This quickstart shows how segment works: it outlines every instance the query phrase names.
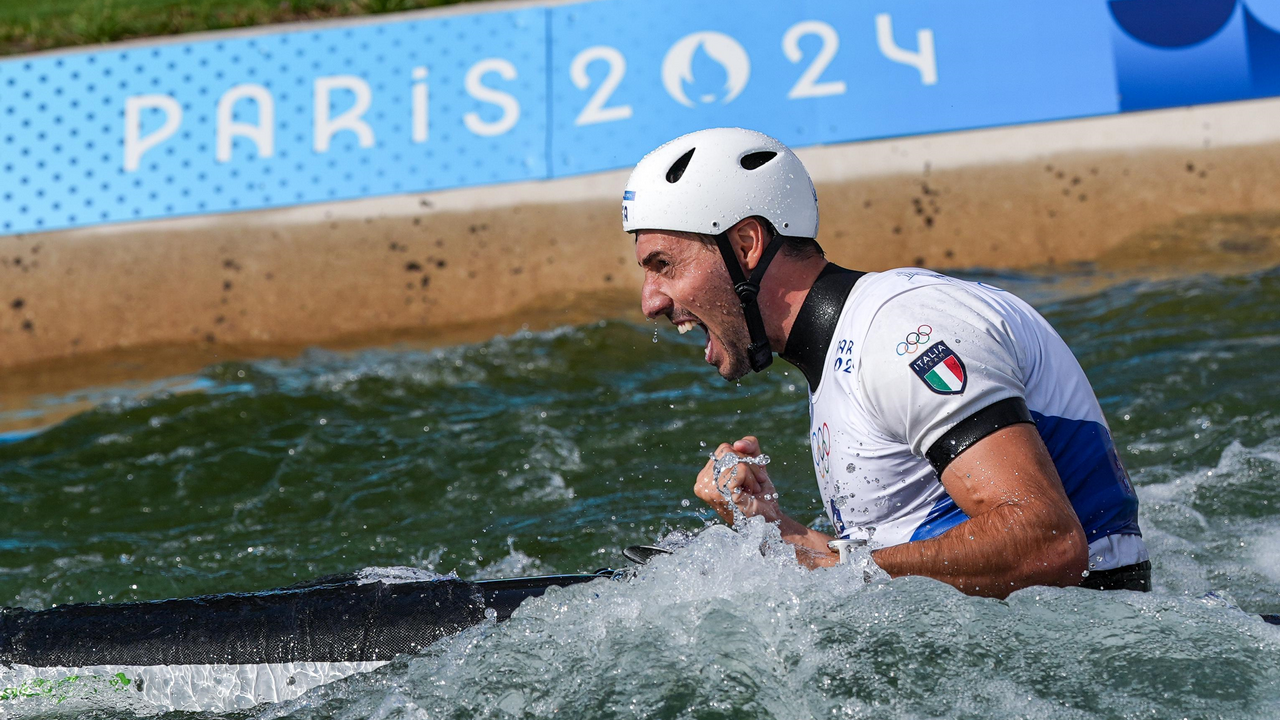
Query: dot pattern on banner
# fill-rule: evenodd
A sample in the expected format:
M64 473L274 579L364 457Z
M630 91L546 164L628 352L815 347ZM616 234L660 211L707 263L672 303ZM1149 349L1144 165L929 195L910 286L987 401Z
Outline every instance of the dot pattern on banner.
M107 222L268 207L542 177L546 176L546 11L532 9L198 42L0 61L0 234L56 229ZM314 150L313 113L317 77L353 75L367 83L372 102L362 118L375 136L372 147L361 147L356 131L334 133L327 153ZM224 92L247 82L267 88L274 105L274 153L260 158L258 146L247 137L234 136L228 162L217 162L217 105ZM125 106L127 97L156 94L171 96L181 106L182 120L175 134L143 153L136 171L125 171ZM480 78L485 87L512 95L519 104L519 120L506 132L486 138L467 129L464 118L469 112L490 124L503 117L503 107L471 97L464 86L468 69L490 57L508 61L517 71L513 80L491 71ZM413 142L413 69L427 67L429 133L426 142ZM143 109L138 120L142 139L162 128L167 115L160 109ZM231 118L239 123L257 123L261 109L252 98L237 101ZM332 90L330 118L336 118L357 102L351 90Z
M1087 3L1032 3L996 0L980 15L950 0L915 0L882 7L855 3L778 3L771 0L745 0L691 3L686 0L599 0L518 10L379 21L374 24L0 61L0 235L108 222L251 209L585 173L630 165L662 142L698 128L733 125L758 129L798 146L1118 113L1110 15ZM372 101L363 118L374 138L371 148L352 130L336 132L327 151L314 150L315 80L342 74L365 82ZM234 137L228 162L218 162L218 102L230 89L247 84L262 85L274 102L274 153L262 158L253 139ZM176 134L142 153L137 171L125 171L126 98L145 95L171 96L183 113ZM728 66L702 45L664 70L669 51L692 33L717 32L720 55L736 59L740 87L728 94ZM428 139L415 143L414 96L419 82L429 90ZM165 128L166 112L147 108L138 117L138 134L145 138ZM263 116L255 100L245 97L232 108L231 121L251 125ZM351 89L333 90L328 117L339 117L358 102ZM916 45L925 29L936 38L937 56L920 61ZM574 59L592 47L599 58L583 66L584 88L574 82ZM891 15L893 58L879 38L880 14ZM797 31L801 58L788 58L783 38ZM805 94L796 90L816 80L840 90ZM467 90L466 75L485 60L487 69ZM595 122L577 123L595 99Z
M1118 113L1109 14L1088 3L1027 3L1016 0L990 0L977 15L966 4L937 0L878 3L654 0L602 0L558 5L549 8L552 116L550 170L553 177L629 165L663 142L695 129L735 125L763 131L794 147L1104 114ZM585 66L586 87L573 82L574 59L601 45L616 51L613 61L597 58ZM631 114L594 115L596 122L578 123L581 111L594 98L603 110L630 107ZM689 55L671 51L697 33L718 35L714 48L704 36ZM919 34L927 30L937 49L926 62L919 54ZM741 85L729 93L728 62L733 62ZM881 43L881 15L892 21L889 36ZM787 37L795 42L799 57L789 57ZM620 79L610 93L609 73ZM930 67L930 83L921 67Z
M782 53L780 39L787 26L815 12L809 4L756 3L755 11L739 6L730 11L715 4L664 2L661 9L650 4L643 13L620 12L618 0L557 6L551 9L552 59L551 105L553 110L551 174L564 175L633 164L648 151L671 138L706 127L739 126L760 130L798 146L832 138L806 136L805 130L823 122L829 107L789 103L785 93L799 71ZM695 53L683 82L695 107L686 107L668 94L662 75L665 55L682 38L699 30L723 33L742 46L750 61L749 79L741 94L730 102L723 102L727 80L723 66L702 50ZM611 72L622 76L604 102L603 109L630 107L629 117L578 124L581 110L603 88ZM573 84L571 71L575 58L590 47L602 45L615 49L625 60L624 67L599 58L584 67L590 82L584 90ZM849 139L847 127L834 131L834 138ZM844 13L843 9L824 8L821 14ZM770 21L759 22L765 12Z
M651 2L642 13L622 12L618 6L621 0L552 7L549 25L554 42L551 48L552 175L565 175L633 164L647 151L680 134L707 127L738 126L761 130L795 146L855 138L865 130L851 127L848 118L862 113L840 106L841 98L829 98L820 103L790 101L786 94L804 68L788 60L781 49L782 34L792 24L822 15L846 30L871 24L870 8L851 9L844 4L831 4L818 12L809 4L756 3L753 9L737 5L731 12L716 4L667 2L660 9ZM697 31L712 31L729 36L749 58L749 81L732 102L722 102L728 80L722 65L702 50L695 53L682 81L695 106L687 107L672 97L664 86L663 65L667 52L684 37ZM585 90L573 83L571 70L580 53L603 44L625 58L624 65L597 58L584 67L589 80ZM632 112L578 125L581 110L592 99L604 99L603 110L628 107ZM824 71L829 75L866 76L850 65L854 54L846 47ZM812 59L819 52L819 38L805 37L802 44ZM606 99L603 93L611 73L619 80ZM769 22L759 22L765 12Z

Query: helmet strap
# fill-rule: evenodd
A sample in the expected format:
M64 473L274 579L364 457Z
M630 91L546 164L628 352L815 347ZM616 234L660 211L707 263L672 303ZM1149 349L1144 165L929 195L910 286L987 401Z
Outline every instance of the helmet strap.
M757 300L762 280L770 264L784 242L776 233L764 250L749 278L744 274L726 231L714 236L716 244L721 254L741 305L748 329L751 342L748 348L749 362L753 371L760 372L772 363L773 355L767 336Z

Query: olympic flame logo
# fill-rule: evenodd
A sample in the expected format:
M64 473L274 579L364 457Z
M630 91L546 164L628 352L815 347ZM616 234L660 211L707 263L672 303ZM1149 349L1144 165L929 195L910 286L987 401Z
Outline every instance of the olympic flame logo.
M899 343L896 347L897 355L902 356L915 353L923 344L927 343L932 332L931 326L927 325L920 325L915 332L908 333L904 341Z

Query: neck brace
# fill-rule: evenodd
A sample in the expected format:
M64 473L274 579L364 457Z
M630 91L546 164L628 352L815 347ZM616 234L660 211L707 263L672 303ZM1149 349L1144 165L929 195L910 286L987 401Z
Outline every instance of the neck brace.
M846 269L829 262L815 280L797 316L787 341L785 350L780 356L801 370L807 381L811 392L817 389L821 379L826 356L844 305L855 284L865 273Z

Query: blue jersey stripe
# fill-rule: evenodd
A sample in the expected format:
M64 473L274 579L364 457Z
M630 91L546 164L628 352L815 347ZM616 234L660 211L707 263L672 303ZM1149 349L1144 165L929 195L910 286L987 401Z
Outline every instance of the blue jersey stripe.
M1137 520L1138 500L1116 451L1109 432L1101 423L1048 416L1032 411L1037 429L1050 453L1069 499L1090 542L1114 534L1128 534L1141 535ZM917 527L910 540L914 541L932 538L969 519L948 494L944 494L935 504L923 522Z
M968 515L957 506L949 494L944 494L935 504L926 518L916 529L909 541L914 541L933 538L945 532L955 526L969 519Z
M1033 410L1031 414L1056 466L1064 487L1090 542L1114 534L1128 534L1141 535L1137 522L1138 500L1106 427L1102 423L1043 415Z

